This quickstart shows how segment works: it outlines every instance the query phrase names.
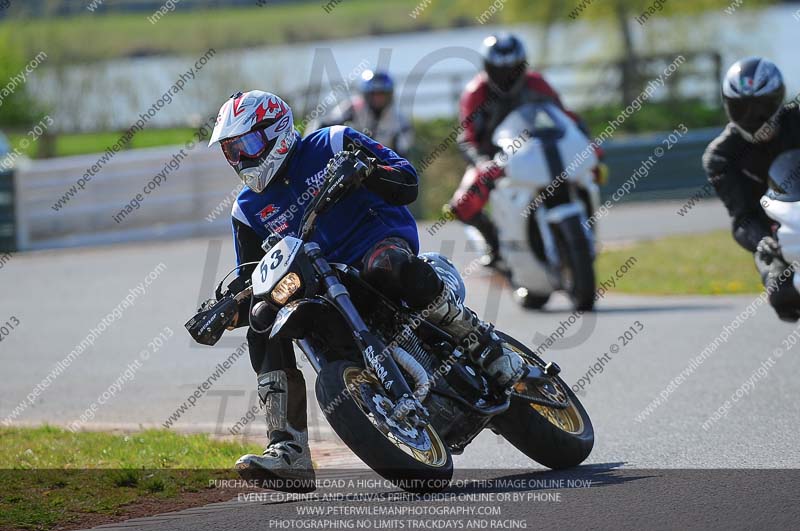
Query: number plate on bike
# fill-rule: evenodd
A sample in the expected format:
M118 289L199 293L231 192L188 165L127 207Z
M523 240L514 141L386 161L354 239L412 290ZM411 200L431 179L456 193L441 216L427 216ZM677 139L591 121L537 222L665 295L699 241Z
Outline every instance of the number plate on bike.
M296 256L303 244L302 240L290 236L285 238L268 250L266 254L261 260L251 277L254 296L262 296L267 295L289 270Z

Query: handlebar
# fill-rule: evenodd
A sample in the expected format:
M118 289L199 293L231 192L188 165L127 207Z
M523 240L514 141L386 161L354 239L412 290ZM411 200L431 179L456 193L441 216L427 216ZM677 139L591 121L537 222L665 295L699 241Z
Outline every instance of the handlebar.
M360 184L364 177L368 176L374 167L375 159L369 157L360 150L338 152L327 164L325 182L302 217L300 238L305 242L315 229L317 217L347 194L350 189ZM222 286L228 276L242 267L258 264L260 262L246 262L233 269L220 281L215 290L215 298L204 303L195 315L184 326L199 344L214 345L235 316L240 302L251 296L253 289L249 277L238 277L229 284L224 292ZM261 245L267 250L280 241L279 234L273 234Z

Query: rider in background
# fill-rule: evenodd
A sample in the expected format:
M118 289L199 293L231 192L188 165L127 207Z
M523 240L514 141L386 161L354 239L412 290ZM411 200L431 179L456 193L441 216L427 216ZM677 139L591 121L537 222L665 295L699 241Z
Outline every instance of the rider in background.
M565 109L558 95L539 73L527 70L526 54L523 43L515 36L508 33L488 36L483 42L482 51L484 70L469 82L461 96L459 121L467 126L459 139L459 146L468 163L468 167L458 188L447 206L459 220L478 229L488 245L489 253L481 259L485 266L495 266L499 259L499 242L497 228L483 210L496 180L504 176L503 169L493 163L492 158L499 150L492 142L492 135L496 127L516 108L525 103L546 100L556 104L573 119L584 134L589 135L588 129L575 113Z
M347 101L342 102L317 124L310 125L308 131L310 132L322 127L340 124L347 125L373 138L384 145L388 146L401 156L407 157L414 141L414 133L410 122L400 112L394 101L394 81L388 73L381 71L364 70L360 84L360 94Z
M782 152L800 147L800 110L796 102L783 105L786 91L781 72L774 63L759 57L751 57L736 62L729 69L722 84L722 95L725 109L730 122L724 130L708 147L703 157L703 164L709 180L731 216L733 237L740 246L754 254L756 264L765 286L778 279L788 266L781 256L779 247L773 236L772 221L763 210L760 200L768 188L768 171L772 163ZM769 302L783 320L797 321L800 306L800 294L788 279L770 290Z

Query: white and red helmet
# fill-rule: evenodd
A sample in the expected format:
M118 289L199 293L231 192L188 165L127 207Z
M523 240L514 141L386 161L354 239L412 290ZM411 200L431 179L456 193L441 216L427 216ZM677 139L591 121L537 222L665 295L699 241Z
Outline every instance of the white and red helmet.
M209 147L219 141L226 158L244 183L256 193L261 193L284 167L299 136L294 130L292 110L281 98L271 93L255 90L247 92L234 94L222 106L217 117L216 124L209 141Z

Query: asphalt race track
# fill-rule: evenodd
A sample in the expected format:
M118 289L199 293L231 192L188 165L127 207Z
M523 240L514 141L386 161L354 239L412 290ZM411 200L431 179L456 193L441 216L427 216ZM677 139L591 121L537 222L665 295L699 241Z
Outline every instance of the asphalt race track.
M503 504L502 520L519 521L529 528L550 524L565 528L610 528L625 523L650 528L716 528L736 521L738 527L796 527L798 472L683 471L687 469L800 469L800 447L797 443L799 348L789 339L796 327L778 320L769 306L752 295L731 297L662 297L607 295L599 301L596 312L572 321L565 298L556 296L542 313L519 309L502 279L470 265L478 253L467 248L462 228L453 222L432 237L421 227L424 250L440 250L453 255L458 268L466 273L469 305L504 331L534 347L562 326L563 336L543 356L558 362L568 383L583 382L579 394L595 425L596 445L584 468L558 473L545 471L491 432L484 433L454 461L457 469L485 469L481 478L513 477L555 482L535 488L463 485L464 493L560 493L560 499L542 497ZM214 348L192 346L183 326L212 280L233 266L230 237L215 240L201 239L31 253L13 256L0 272L3 293L0 322L14 315L21 323L0 345L4 377L0 392L0 418L22 425L43 423L70 425L84 415L86 428L130 428L160 426L215 372L215 366L230 356L236 361L228 371L218 371L215 379L173 425L175 429L224 434L256 403L255 380L246 351L237 349L245 338L242 330L228 335ZM610 243L728 226L722 208L717 202L700 205L684 218L677 215L675 202L652 205L617 205L601 223L601 239ZM299 519L299 508L321 504L310 500L262 500L223 503L169 516L169 529L224 528L235 519L237 529L272 529L267 520ZM90 332L162 262L166 266L100 334ZM310 412L312 449L333 447L335 439L314 404ZM25 397L90 334L93 344L67 365L29 404ZM337 473L341 468L360 465L345 449L317 461ZM130 529L154 529L165 522L158 518L121 524ZM569 489L557 482L570 479L588 481L592 488ZM243 430L256 437L264 427L260 419ZM149 344L161 333L168 337L160 348ZM434 502L404 499L403 503L430 507ZM619 337L632 327L638 331L630 341ZM724 339L698 359L706 347L724 334ZM88 415L85 411L105 394L101 405ZM304 363L307 380L313 383L313 371ZM326 507L358 504L328 501Z

